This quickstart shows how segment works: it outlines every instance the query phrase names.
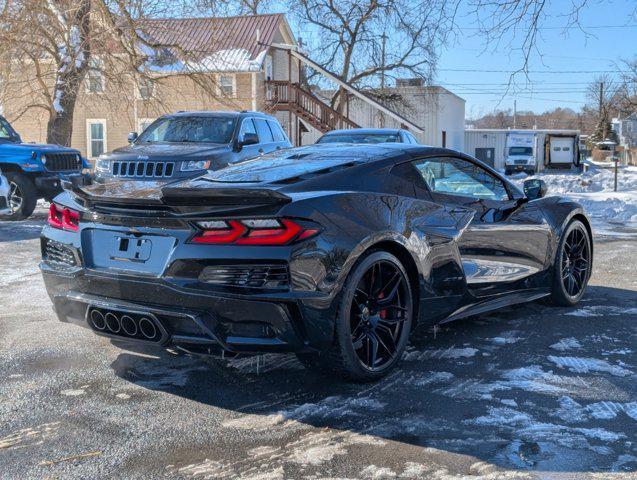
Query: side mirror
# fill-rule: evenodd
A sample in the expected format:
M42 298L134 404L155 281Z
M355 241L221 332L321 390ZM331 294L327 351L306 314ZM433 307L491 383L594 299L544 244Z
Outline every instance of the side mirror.
M259 143L259 139L257 134L255 133L245 132L239 140L239 146L242 147L244 146L257 144Z
M523 187L524 193L528 200L533 200L541 198L545 196L547 192L547 185L543 180L539 179L531 179L524 181Z
M127 137L128 142L132 144L133 143L137 140L138 136L138 133L136 132L130 132Z

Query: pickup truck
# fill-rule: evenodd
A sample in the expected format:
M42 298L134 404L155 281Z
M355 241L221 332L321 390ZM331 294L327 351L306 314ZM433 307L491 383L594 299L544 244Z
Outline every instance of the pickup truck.
M36 206L37 200L42 198L49 200L62 191L61 181L70 180L74 177L80 177L76 182L82 183L87 176L82 174L83 169L90 168L90 164L83 158L78 150L56 145L24 143L18 134L4 117L0 116L0 170L6 178L9 186L8 203L9 213L0 214L0 220L21 220L29 217L33 212Z

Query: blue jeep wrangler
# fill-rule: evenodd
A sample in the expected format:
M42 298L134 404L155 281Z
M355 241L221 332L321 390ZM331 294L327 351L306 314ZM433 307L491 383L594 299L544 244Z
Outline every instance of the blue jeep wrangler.
M0 115L0 170L9 182L9 213L0 215L0 219L7 220L21 220L27 218L33 213L38 199L43 198L49 200L62 190L61 181L68 180L73 181L73 177L77 177L76 182L83 183L85 176L81 174L83 169L91 166L82 158L78 150L55 145L48 145L23 143L20 137L7 121Z

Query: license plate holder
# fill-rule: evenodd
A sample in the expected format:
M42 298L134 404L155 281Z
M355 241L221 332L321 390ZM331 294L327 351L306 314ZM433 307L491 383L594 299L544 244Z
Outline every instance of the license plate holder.
M176 238L168 236L149 234L138 234L125 231L94 229L89 228L82 231L82 238L83 250L87 267L100 270L117 270L143 273L158 276L164 271L176 243Z
M110 251L110 257L114 260L119 260L144 263L150 259L152 250L152 242L150 238L144 237L137 237L130 235L115 235L112 239Z

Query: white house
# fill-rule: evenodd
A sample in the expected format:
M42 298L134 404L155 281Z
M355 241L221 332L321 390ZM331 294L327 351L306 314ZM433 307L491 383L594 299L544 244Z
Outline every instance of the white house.
M420 79L398 79L395 87L385 88L382 92L382 103L420 127L421 132L406 127L422 144L443 147L463 151L464 143L465 100L445 88L438 86L424 86ZM401 128L401 123L398 119L390 117L363 99L349 95L346 116L362 128ZM308 133L303 135L303 144L314 143L322 134L312 128ZM322 90L314 93L327 100L334 95L335 90ZM375 98L381 98L380 92L374 91Z

